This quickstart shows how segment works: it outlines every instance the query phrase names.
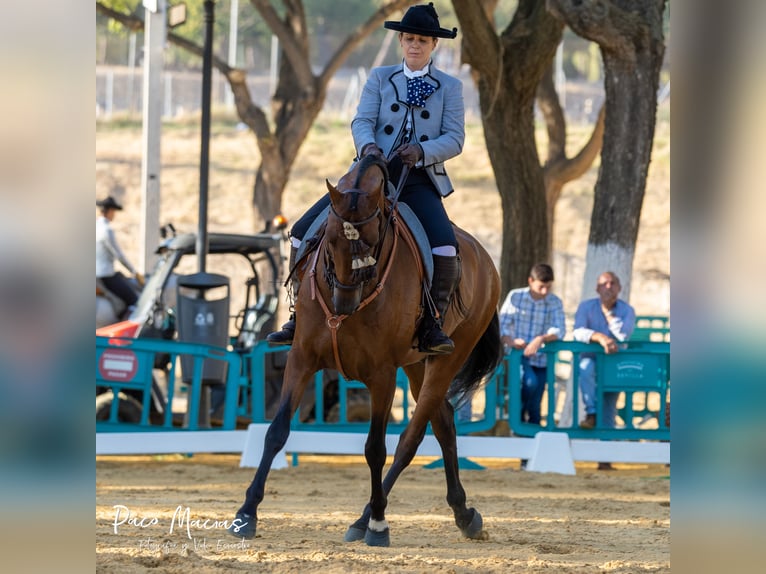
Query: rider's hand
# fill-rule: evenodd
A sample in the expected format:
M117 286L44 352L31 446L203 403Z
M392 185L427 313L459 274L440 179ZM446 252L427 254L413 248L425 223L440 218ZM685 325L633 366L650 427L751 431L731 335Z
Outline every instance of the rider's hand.
M368 155L372 155L380 158L385 159L383 151L374 143L369 143L363 147L361 153L361 157L364 157Z
M401 159L404 164L411 168L415 166L416 164L423 156L422 147L418 144L404 144L397 149L396 153Z
M145 280L144 275L139 272L135 272L134 276L139 286L143 287L145 283Z

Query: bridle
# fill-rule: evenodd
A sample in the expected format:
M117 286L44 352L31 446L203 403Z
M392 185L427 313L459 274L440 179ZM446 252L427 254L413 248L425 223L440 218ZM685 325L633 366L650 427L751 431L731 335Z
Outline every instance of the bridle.
M387 227L384 223L380 200L378 200L372 213L356 220L351 219L358 211L360 198L368 196L372 193L361 190L362 181L371 166L380 168L383 179L382 185L385 190L388 180L388 170L384 160L373 156L366 156L359 161L358 170L351 188L340 192L348 199L345 210L346 216L341 215L330 200L331 217L335 217L339 222L342 234L338 238L345 238L348 243L348 252L351 258L350 265L350 272L345 279L348 283L341 282L337 277L335 265L329 249L324 248L325 280L333 296L333 304L336 315L340 312L351 313L360 301L366 284L376 276L378 262L384 242ZM364 235L363 228L377 222L377 240L375 245L369 245L362 239ZM337 187L333 192L338 193ZM386 195L381 192L382 198Z
M315 251L310 269L311 298L318 300L326 316L326 323L332 334L333 350L338 371L347 378L341 364L337 340L337 331L346 318L370 304L382 290L393 264L399 232L394 228L392 245L386 266L375 287L363 300L361 298L366 284L377 276L377 267L393 211L386 218L379 204L371 214L358 221L352 221L340 215L331 202L330 207L333 216L337 218L341 224L343 236L349 243L349 250L352 260L351 284L342 283L337 277L334 263L327 247L327 229ZM382 168L384 176L384 186L387 182L387 170L383 164L373 159L362 158L368 162L361 165L353 188L342 192L351 195L351 210L355 210L359 195L365 193L358 188L360 180L367 168L374 162ZM324 277L332 294L333 312L321 295L317 293L316 270L320 252L324 254ZM360 229L377 221L379 233L377 243L373 246L367 245L361 238ZM359 302L353 309L345 313L337 313L338 305L344 298Z
M332 214L340 220L345 239L349 241L349 250L351 257L352 276L351 274L352 283L347 285L343 283L337 278L333 261L325 249L325 278L330 289L337 289L344 291L363 290L364 285L375 276L378 258L382 247L382 235L375 247L375 255L371 253L373 248L365 243L361 238L360 229L373 221L378 220L379 229L383 225L380 219L381 209L378 205L372 214L359 221L350 221L342 217L331 204L330 207ZM362 193L361 191L354 189L345 193Z

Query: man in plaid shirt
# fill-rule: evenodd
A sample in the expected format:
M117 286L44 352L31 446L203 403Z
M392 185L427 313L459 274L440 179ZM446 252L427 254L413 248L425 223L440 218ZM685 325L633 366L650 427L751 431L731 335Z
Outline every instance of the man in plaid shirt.
M548 265L541 263L533 266L528 277L528 287L516 289L509 292L500 310L500 327L501 339L507 351L511 348L523 350L522 365L522 420L535 424L540 424L540 408L546 380L546 354L539 352L544 343L562 338L565 332L565 316L561 299L550 292L554 277L553 269Z

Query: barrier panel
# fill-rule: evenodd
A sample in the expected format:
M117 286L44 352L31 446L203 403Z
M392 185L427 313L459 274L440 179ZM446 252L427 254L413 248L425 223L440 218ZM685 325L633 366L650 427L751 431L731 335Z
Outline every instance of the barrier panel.
M523 422L521 410L521 351L513 350L506 357L508 380L509 425L516 436L533 436L540 431L555 432L566 432L570 438L589 438L611 440L647 440L670 441L670 433L664 415L668 400L670 387L669 358L669 343L641 342L629 342L621 344L618 353L607 355L599 344L564 341L558 341L546 344L542 350L548 356L546 384L547 413L541 426ZM617 411L624 424L621 428L607 428L603 423L601 410L597 412L595 429L579 429L578 415L580 399L579 382L580 375L579 364L583 355L594 357L596 364L597 405L603 405L603 392L624 393L624 406ZM566 402L571 405L571 424L563 425L561 402L557 387L562 365L568 368L570 374L562 376L571 380L566 392L571 393Z
M636 317L635 327L629 341L662 342L670 342L670 318L666 316L645 315Z
M669 463L669 443L670 435L663 414L669 392L669 343L630 342L618 354L605 356L600 345L557 341L544 346L549 357L547 383L547 413L542 427L521 421L520 352L512 351L473 399L478 408L470 422L455 420L461 457L482 456L529 459L528 470L570 473L572 460ZM269 421L267 407L278 395L278 388L267 388L267 356L286 350L260 342L245 352L195 343L149 339L120 339L96 337L96 387L115 395L107 419L97 421L96 454L124 454L186 452L239 452L250 461L260 447L250 434L260 437ZM565 428L555 419L561 410L556 389L562 374L559 368L577 364L581 353L593 353L597 362L597 382L599 393L617 391L626 394L627 402L620 413L627 426L619 429L603 429L599 416L596 429L578 429L576 415L572 416L573 423ZM360 382L338 377L338 419L326 420L324 407L326 378L321 371L314 378L314 416L309 420L300 419L300 410L292 420L292 434L286 450L294 455L300 452L345 452L350 448L346 436L354 445L363 444L369 425L367 421L348 421L348 393L367 391ZM203 378L203 364L209 359L227 362L225 383L215 388L223 395L222 417L215 428L200 427L200 398L208 385ZM409 421L411 408L408 379L400 368L396 382L401 401L388 429L391 444ZM151 410L158 372L168 378L163 400L171 407L179 394L187 396L183 422L167 407L159 416ZM131 423L118 420L120 397L129 393L138 397L142 408L140 420ZM181 377L176 375L181 356L191 357L194 366L190 384L176 389ZM465 436L493 428L499 420L507 420L515 437ZM577 369L572 370L572 413L577 413L579 376ZM429 427L420 454L439 453ZM646 412L655 420L654 428L645 428ZM634 406L642 395L645 401L643 408ZM565 441L550 433L567 433ZM652 395L654 404L650 407L648 396Z
M252 423L267 423L274 416L281 391L281 372L276 374L267 367L270 355L284 352L286 347L273 347L263 340L245 350L217 347L206 344L157 339L131 339L96 337L96 393L112 391L112 400L107 420L97 420L96 432L177 431L202 430L212 428L199 408L210 401L201 401L203 393L212 391L219 399L212 401L214 409L224 414L215 421L215 431L232 431ZM291 424L293 430L318 430L332 432L368 432L369 420L349 420L349 397L355 393L366 400L368 393L362 382L346 379L338 374L330 380L326 371L316 373L300 409L296 413ZM500 379L496 373L476 398L484 413L474 413L474 420L455 422L459 434L484 431L495 425L498 408L498 383ZM409 382L403 370L399 369L396 376L397 392L400 400L389 424L389 432L402 432L408 423L413 405L409 389ZM224 384L205 379L205 372L211 360L226 364ZM337 384L337 401L333 420L327 419L325 404L328 384ZM120 417L121 402L139 402L140 420L127 421ZM179 412L173 412L174 405L185 400L186 406L183 422L179 421ZM192 363L191 375L178 369L180 363L187 367ZM366 410L366 403L356 412Z
M109 415L106 420L96 420L96 432L108 432L174 430L201 430L200 419L201 396L210 386L203 377L205 361L223 362L227 367L223 387L224 396L222 429L235 429L238 414L242 414L244 405L239 402L240 390L247 385L247 379L241 374L241 361L238 355L225 349L204 344L156 339L131 339L96 337L96 391L113 393ZM192 364L191 375L184 373L184 379L188 380L187 407L185 419L181 429L174 419L172 408L177 392L175 383L180 379L178 368L182 358ZM121 401L138 400L142 406L140 422L126 421L118 419ZM162 372L167 379L167 385L163 387L156 381Z

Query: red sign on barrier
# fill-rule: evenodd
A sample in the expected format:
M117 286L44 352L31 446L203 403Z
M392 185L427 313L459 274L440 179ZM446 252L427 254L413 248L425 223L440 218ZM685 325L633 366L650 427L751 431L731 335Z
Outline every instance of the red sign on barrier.
M138 360L136 355L132 350L114 349L107 349L102 354L99 360L99 372L102 378L106 380L127 382L125 381L131 381L137 372L138 366Z

